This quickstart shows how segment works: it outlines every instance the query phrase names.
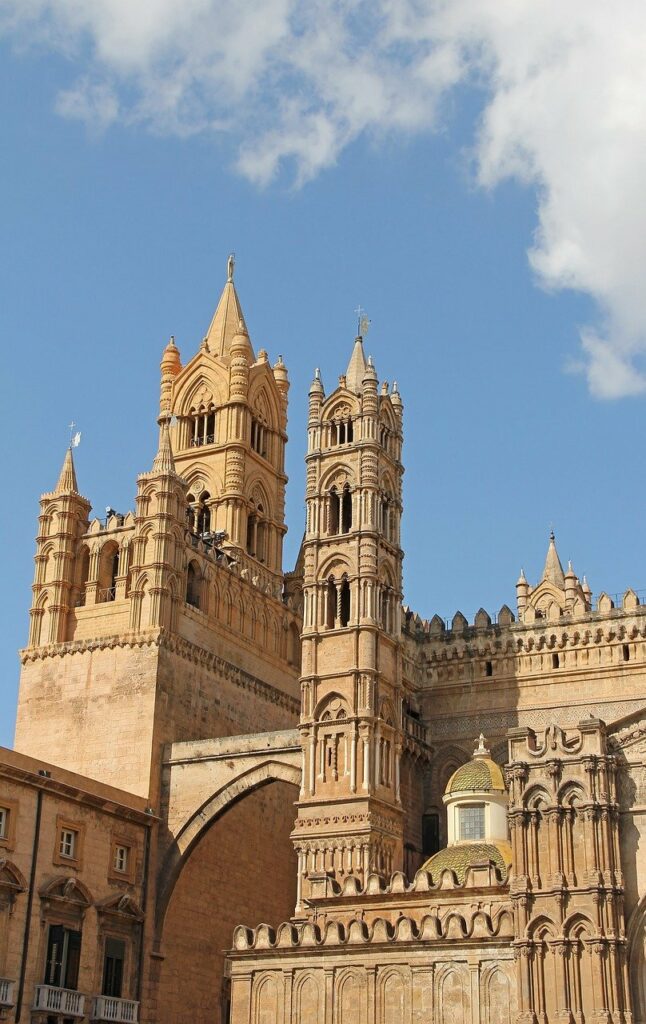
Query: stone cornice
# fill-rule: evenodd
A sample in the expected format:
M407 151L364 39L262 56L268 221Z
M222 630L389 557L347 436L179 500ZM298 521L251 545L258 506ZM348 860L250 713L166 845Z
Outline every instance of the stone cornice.
M27 648L20 651L21 664L76 654L106 649L155 647L167 650L219 674L236 685L286 709L296 715L300 713L300 699L285 694L269 683L256 677L218 655L163 629L151 631L137 632L49 645L36 648Z

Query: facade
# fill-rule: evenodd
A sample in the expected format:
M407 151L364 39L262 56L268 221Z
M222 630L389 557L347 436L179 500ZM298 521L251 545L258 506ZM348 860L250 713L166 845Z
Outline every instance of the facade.
M56 488L41 499L29 639L22 661L15 753L6 751L0 771L0 839L8 853L0 871L0 1003L8 1020L109 1020L167 1022L427 1024L646 1024L646 609L630 588L620 599L593 592L569 565L564 573L552 535L542 577L533 587L522 574L516 586L516 610L425 620L402 605L403 402L396 385L382 384L358 337L338 386L327 395L318 370L309 390L305 535L296 568L287 574L282 566L288 378L285 364L252 349L229 261L226 285L198 352L183 365L173 338L162 356L158 451L149 470L138 477L134 511L92 520L68 450ZM75 865L64 854L67 832L83 836L83 860ZM118 846L134 850L129 877L114 874ZM56 943L64 935L79 969L62 969ZM18 957L15 934L30 935L29 957ZM43 831L34 830L34 799L42 799ZM20 831L22 845L6 845Z

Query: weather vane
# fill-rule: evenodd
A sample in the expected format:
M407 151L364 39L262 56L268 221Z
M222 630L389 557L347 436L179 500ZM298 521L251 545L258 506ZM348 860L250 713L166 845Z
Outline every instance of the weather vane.
M81 432L79 431L75 433L74 429L76 425L73 420L69 425L70 435L69 448L71 449L76 447L80 444L81 438Z
M358 325L357 332L360 337L365 337L369 329L371 322L367 315L365 310L359 305L355 311L357 317Z

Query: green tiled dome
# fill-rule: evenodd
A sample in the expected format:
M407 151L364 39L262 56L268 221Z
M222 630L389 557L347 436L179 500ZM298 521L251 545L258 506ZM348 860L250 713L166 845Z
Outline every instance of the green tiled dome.
M506 788L502 771L499 765L489 758L479 757L470 761L456 770L451 777L446 788L446 794L454 794L467 791L488 792L496 791L504 792Z
M464 884L468 868L476 864L491 861L500 873L502 880L506 879L511 861L511 849L508 843L501 843L470 842L465 844L454 845L441 850L430 858L422 867L432 875L433 882L437 883L443 870L448 869L454 872L459 884Z

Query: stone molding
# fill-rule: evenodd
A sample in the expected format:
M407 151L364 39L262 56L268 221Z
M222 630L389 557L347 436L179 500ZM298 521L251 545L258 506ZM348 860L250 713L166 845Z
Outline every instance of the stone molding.
M39 648L23 649L20 654L22 664L73 654L107 649L155 647L166 650L218 674L239 687L247 690L297 715L300 710L300 701L282 693L270 684L256 677L218 655L163 629L147 633L119 634L100 638L54 644Z

